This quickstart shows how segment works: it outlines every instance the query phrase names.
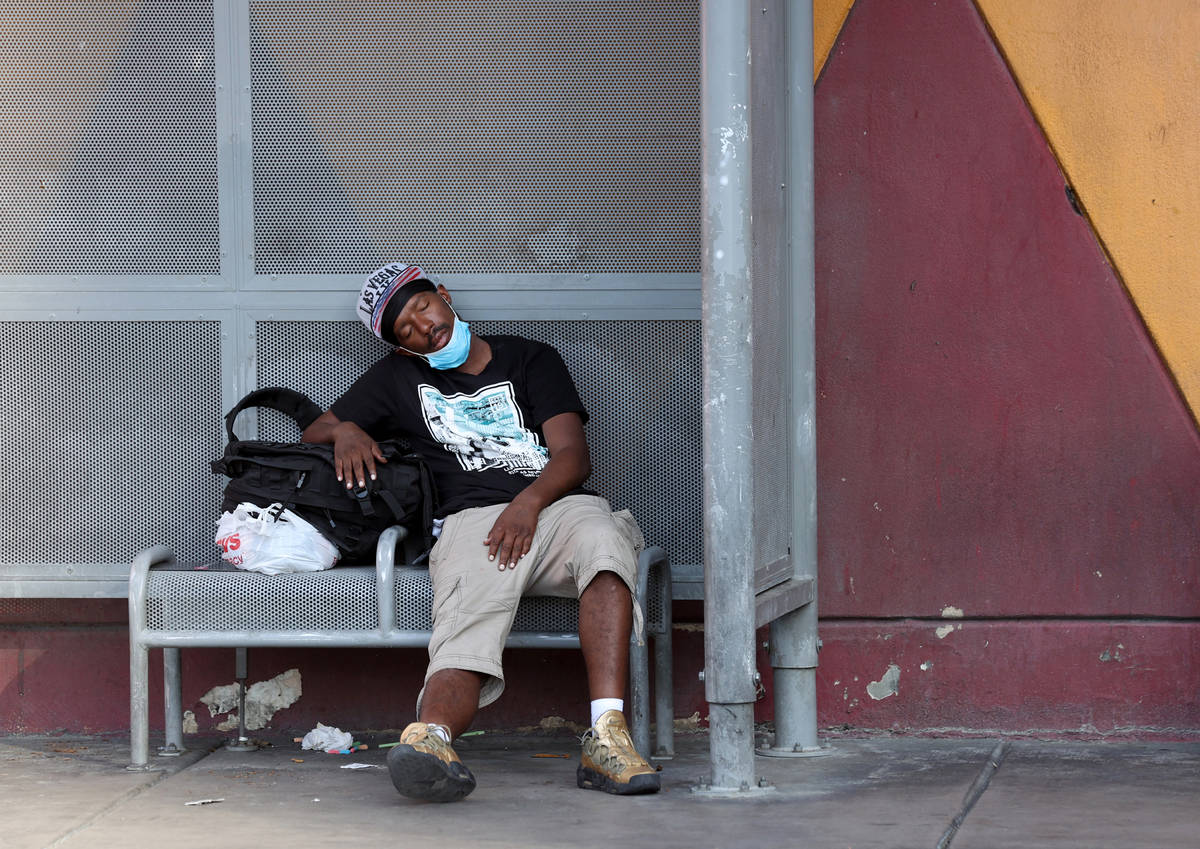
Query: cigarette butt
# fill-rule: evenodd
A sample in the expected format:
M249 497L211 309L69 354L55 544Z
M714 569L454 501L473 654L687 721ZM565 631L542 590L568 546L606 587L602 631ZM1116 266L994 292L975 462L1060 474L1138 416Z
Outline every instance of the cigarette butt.
M297 763L303 763L304 761L303 759L295 758L291 758L292 762Z
M569 759L570 755L569 754L551 753L537 753L531 756L537 758L554 758Z
M292 742L299 743L303 742L303 738L301 737L294 737Z
M364 751L368 749L368 744L360 744L356 747L358 751Z

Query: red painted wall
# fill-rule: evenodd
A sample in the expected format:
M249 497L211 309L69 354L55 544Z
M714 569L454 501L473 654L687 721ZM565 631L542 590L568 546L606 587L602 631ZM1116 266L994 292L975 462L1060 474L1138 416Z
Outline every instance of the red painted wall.
M857 0L816 89L818 434L820 599L826 650L822 657L822 720L874 727L1054 728L1200 725L1195 657L1200 599L1200 442L1189 414L1086 219L1072 210L1054 157L971 2ZM876 703L861 684L878 679L892 661L902 668L900 693ZM909 617L939 618L949 606L964 612L964 628L939 641L932 633L940 621L910 622ZM1129 663L1099 661L1123 642Z

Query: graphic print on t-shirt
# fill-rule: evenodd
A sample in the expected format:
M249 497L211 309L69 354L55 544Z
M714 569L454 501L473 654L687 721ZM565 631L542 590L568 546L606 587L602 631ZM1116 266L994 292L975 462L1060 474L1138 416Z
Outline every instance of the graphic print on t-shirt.
M538 443L536 434L524 427L522 412L516 402L512 383L506 381L483 388L472 394L443 395L438 389L428 384L420 384L418 390L424 419L432 437L456 456L463 469L473 471L495 468L535 478L548 461L548 451Z

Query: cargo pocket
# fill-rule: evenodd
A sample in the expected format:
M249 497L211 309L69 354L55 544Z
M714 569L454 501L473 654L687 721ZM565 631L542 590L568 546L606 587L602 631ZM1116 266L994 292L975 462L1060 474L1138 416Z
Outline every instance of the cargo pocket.
M432 620L435 632L443 633L452 629L458 618L462 603L462 592L463 576L459 575L454 578L450 586L449 591L444 593L440 599L435 596L432 612Z
M629 541L634 551L635 559L645 548L645 540L639 525L636 520L628 509L624 509L612 513L614 519Z

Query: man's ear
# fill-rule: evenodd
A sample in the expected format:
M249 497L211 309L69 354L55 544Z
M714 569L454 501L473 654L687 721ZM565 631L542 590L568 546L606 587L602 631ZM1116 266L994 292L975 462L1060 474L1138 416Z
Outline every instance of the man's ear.
M452 304L452 299L450 294L443 284L437 284L437 291L440 296L448 303Z

